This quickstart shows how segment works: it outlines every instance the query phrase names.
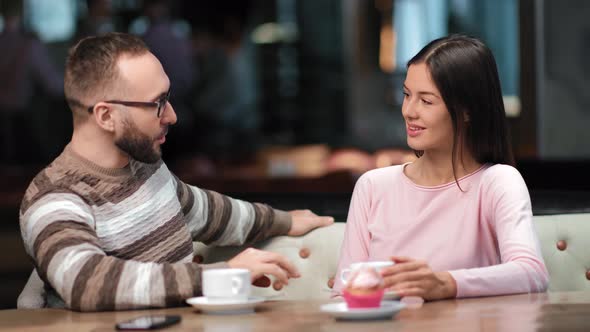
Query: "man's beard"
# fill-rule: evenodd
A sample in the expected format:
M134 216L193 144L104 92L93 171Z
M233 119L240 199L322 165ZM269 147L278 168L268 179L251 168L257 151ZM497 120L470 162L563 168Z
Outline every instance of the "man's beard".
M160 160L162 155L160 147L154 147L155 138L151 138L147 135L143 133L132 123L124 119L124 124L125 130L123 136L115 141L115 145L120 149L126 153L132 158L140 162L152 164ZM164 129L163 134L167 131Z

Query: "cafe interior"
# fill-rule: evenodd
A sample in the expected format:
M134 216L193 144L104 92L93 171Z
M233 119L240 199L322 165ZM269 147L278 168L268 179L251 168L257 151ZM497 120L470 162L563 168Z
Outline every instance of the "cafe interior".
M401 110L407 61L430 40L456 32L478 37L488 45L496 57L516 165L530 192L534 216L581 215L590 212L590 131L587 127L590 122L590 69L589 2L572 0L234 0L200 1L180 0L0 0L0 40L17 6L21 32L41 41L33 56L39 63L39 72L16 68L24 63L13 45L0 45L0 90L1 129L0 178L0 309L13 309L33 267L22 243L19 225L19 204L31 179L58 155L70 139L72 131L71 115L63 96L63 67L68 48L82 37L116 31L140 35L160 61L171 81L171 102L178 117L163 147L163 158L170 170L186 183L250 201L264 202L282 210L307 209L345 223L355 181L368 170L411 162L418 157L406 144L406 129ZM571 291L590 291L590 243L579 238L589 227L579 222L566 232L552 220L555 238L549 247L561 254L569 242L581 253L572 260L580 272L581 286ZM577 295L585 304L575 311L590 314L590 295ZM229 324L235 329L255 330L258 324L249 322ZM536 319L536 323L555 330L560 330L553 320ZM510 328L510 322L504 321L490 329ZM413 316L406 314L394 319L403 322ZM220 321L210 321L211 326L224 329ZM573 320L571 327L588 326ZM429 316L416 314L425 322Z

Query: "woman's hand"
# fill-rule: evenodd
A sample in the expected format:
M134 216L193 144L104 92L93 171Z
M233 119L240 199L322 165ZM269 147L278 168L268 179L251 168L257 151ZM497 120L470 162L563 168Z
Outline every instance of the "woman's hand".
M384 268L381 271L386 289L394 291L402 297L407 296L419 296L427 300L435 300L453 298L456 296L457 289L455 279L447 272L434 272L425 261L412 259L407 257L399 257L395 256L391 258L396 264L390 267Z

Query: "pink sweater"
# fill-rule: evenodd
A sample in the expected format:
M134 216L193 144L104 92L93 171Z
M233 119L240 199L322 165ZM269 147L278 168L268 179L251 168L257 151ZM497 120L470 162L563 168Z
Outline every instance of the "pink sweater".
M356 184L351 202L337 274L352 263L363 261L389 260L392 255L409 257L426 260L434 271L449 271L457 282L457 297L469 297L545 291L548 284L548 273L541 254L539 242L533 225L530 200L526 184L518 171L510 165L487 165L458 180L464 192L460 192L455 182L433 187L420 186L412 182L403 172L403 165L372 170L363 175ZM343 285L337 276L334 290L339 291Z

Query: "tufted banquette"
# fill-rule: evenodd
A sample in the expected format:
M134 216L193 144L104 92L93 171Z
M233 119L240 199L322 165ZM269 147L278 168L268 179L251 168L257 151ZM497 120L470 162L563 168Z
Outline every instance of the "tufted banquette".
M329 298L334 276L336 272L339 253L345 227L345 223L336 223L332 226L315 230L304 236L296 237L281 236L258 244L254 247L283 254L295 264L303 276L298 279L292 279L288 285L277 291L271 287L265 288L254 287L254 294L278 300L304 300ZM549 291L590 290L590 213L564 214L533 217L540 241L544 258L550 274ZM196 257L203 263L208 263L227 260L246 248L240 247L211 248L199 243L194 243ZM42 284L37 274L33 273L18 300L18 308L35 308L43 304Z

